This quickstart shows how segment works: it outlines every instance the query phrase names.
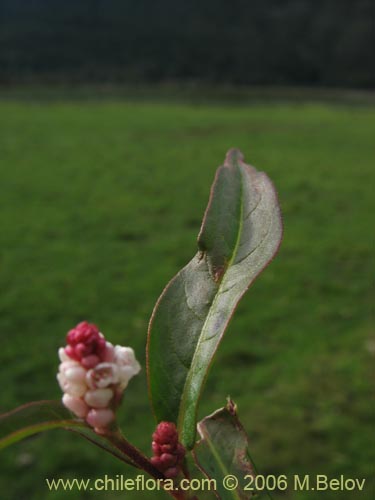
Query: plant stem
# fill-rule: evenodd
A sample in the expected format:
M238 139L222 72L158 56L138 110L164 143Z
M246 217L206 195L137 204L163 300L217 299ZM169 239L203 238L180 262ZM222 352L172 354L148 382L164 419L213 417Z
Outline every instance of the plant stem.
M125 439L119 431L107 433L107 436L114 446L120 450L125 454L133 461L135 465L142 469L156 479L164 479L164 475L157 469L153 465L147 457L143 455L143 453Z
M163 480L167 478L157 469L154 466L148 458L139 450L125 439L119 430L110 431L105 435L115 447L128 456L135 465L146 472L152 477L157 480ZM176 490L164 490L177 500L186 500L185 492Z

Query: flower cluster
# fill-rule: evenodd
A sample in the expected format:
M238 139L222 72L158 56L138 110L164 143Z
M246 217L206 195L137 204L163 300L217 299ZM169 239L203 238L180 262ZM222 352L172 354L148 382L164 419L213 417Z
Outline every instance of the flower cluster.
M66 338L68 346L59 349L60 364L57 379L64 394L62 400L64 405L74 413L77 417L82 418L100 434L115 418L115 410L121 399L122 393L128 384L129 380L140 371L140 366L135 357L133 349L112 344L105 339L96 326L85 321L80 323L73 329L69 331Z
M152 448L154 455L151 459L152 464L167 478L173 478L177 476L180 470L185 454L185 449L178 441L178 434L175 424L171 422L160 422L152 436L153 440L152 444Z

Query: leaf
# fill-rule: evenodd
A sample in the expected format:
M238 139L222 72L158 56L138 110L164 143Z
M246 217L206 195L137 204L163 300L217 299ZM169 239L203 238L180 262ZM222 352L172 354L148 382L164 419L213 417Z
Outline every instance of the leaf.
M239 301L250 285L277 252L282 237L282 225L276 193L270 180L265 174L244 163L242 154L237 150L229 150L223 166L219 167L212 187L209 201L198 238L198 253L170 282L164 290L155 307L150 321L147 347L148 367L148 379L151 402L157 419L177 422L181 440L187 448L193 448L195 439L197 406L209 367L231 317Z
M230 401L226 407L218 410L198 423L198 431L201 439L194 448L193 455L198 466L208 478L216 480L216 494L219 499L227 500L231 499L246 500L252 498L252 491L247 491L251 486L251 476L256 477L249 456L249 445L247 435L237 416L235 405ZM223 486L229 474L238 480L238 485L233 491ZM228 486L232 485L235 479L229 480Z
M116 427L109 435L99 435L89 426L84 421L72 418L71 412L59 401L36 401L21 406L7 413L0 415L0 450L27 437L50 429L61 428L78 433L81 436L130 465L134 465L133 461L124 453L122 452L120 448L124 441L119 438L120 434Z
M0 449L8 446L20 440L37 433L47 430L57 428L66 428L72 430L86 425L82 422L72 419L72 414L58 401L36 401L21 406L7 413L0 415Z

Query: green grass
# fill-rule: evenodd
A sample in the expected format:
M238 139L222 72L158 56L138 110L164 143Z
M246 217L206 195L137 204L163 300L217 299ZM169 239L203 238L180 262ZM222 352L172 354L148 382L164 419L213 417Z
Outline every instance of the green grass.
M286 231L279 254L243 299L220 348L201 401L200 417L223 405L228 394L237 402L241 419L249 434L253 458L261 472L268 474L323 474L367 479L365 492L319 492L319 499L371 499L371 480L375 460L370 368L373 363L375 337L371 336L370 306L374 248L370 222L373 205L375 114L373 107L323 103L281 103L233 106L103 101L17 102L0 102L0 329L1 333L0 408L4 411L31 400L60 398L60 391L55 380L58 346L63 345L65 332L82 318L97 323L112 342L133 346L144 368L147 324L152 308L165 283L196 253L195 241L216 167L221 163L228 148L235 146L243 150L247 161L268 173L278 189ZM65 431L53 431L15 445L1 453L0 489L6 499L119 498L160 498L154 492L86 493L48 492L44 478L104 477L120 474L130 478L135 472ZM125 434L148 453L154 422L150 413L144 371L127 388L120 418ZM288 491L276 498L313 500L317 493Z

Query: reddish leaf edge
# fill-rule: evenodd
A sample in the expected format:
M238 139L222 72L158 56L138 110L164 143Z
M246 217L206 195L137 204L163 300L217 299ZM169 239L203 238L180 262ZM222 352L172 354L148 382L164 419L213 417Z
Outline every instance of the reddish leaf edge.
M164 296L174 281L190 261L190 259L186 265L176 272L164 287L155 304L148 325L146 345L146 363L147 385L147 390L152 414L157 422L159 421L153 403L150 380L149 357L149 350L151 331L155 314ZM283 215L281 210L278 192L273 181L266 174L274 193L278 207L278 214L281 232L279 241L272 256L264 265L254 277L252 281L242 294L232 312L226 322L223 334L223 337L226 332L227 328L233 317L239 304L244 296L249 290L258 277L273 261L278 254L284 238L284 222ZM222 167L229 167L234 160L243 166L248 167L257 168L245 162L245 156L239 148L233 147L227 151ZM206 222L208 212L211 207L215 189L217 182L219 166L215 172L214 179L211 185L208 202L205 209L198 235L196 239L197 243ZM219 345L215 349L214 354L209 362L202 387L204 388ZM197 410L203 394L203 389L198 397ZM194 438L194 445L187 447L192 450L197 442ZM196 411L196 424L198 424L197 413ZM257 173L265 173L261 169Z
M83 438L124 462L139 469L144 470L156 479L164 479L164 476L153 466L148 458L138 449L126 440L116 422L109 428L106 433L100 434L96 433L89 425L82 420L73 418L71 412L64 407L60 401L56 400L41 400L27 403L0 415L0 429L2 423L6 420L12 419L12 417L22 416L22 412L33 408L42 410L45 409L51 413L51 419L40 422L36 422L30 425L26 425L12 432L7 433L4 437L0 438L0 450L31 436L45 431L60 428L78 434ZM60 411L63 416L59 415ZM55 413L56 418L53 417Z
M17 417L22 411L34 408L41 407L41 405L50 406L49 410L51 411L51 420L47 420L44 422L35 423L25 426L6 435L0 439L0 450L23 439L43 431L56 428L64 428L69 430L73 430L73 428L84 426L84 423L70 418L63 418L56 413L56 419L52 418L54 412L53 405L57 405L59 402L55 400L42 400L40 401L35 401L27 403L0 415L0 427L4 420L9 419L13 417ZM66 410L66 416L69 417L69 414Z

